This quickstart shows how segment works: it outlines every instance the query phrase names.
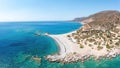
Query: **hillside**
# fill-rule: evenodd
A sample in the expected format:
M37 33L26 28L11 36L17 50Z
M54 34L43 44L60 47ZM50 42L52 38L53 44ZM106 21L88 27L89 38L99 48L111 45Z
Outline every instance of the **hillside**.
M55 61L64 63L68 63L72 62L81 61L83 62L86 59L90 58L90 56L95 57L95 59L99 59L103 57L106 58L110 58L115 57L119 55L120 55L120 12L118 11L103 11L98 13L88 16L90 17L83 18L85 19L81 21L87 23L85 24L79 29L70 33L59 35L52 35L51 37L55 39L59 44L61 48L63 51L57 55L53 55L47 56L47 59L50 61ZM79 18L78 19L79 21Z
M113 28L115 26L119 25L120 23L120 12L118 11L104 11L97 13L88 17L88 19L93 19L93 21L88 22L88 24L91 28L96 29L96 27L99 31L100 29L107 30ZM85 21L85 20L84 19L84 21Z
M74 33L73 33L70 35L68 36L74 38L77 42L78 43L83 46L86 45L90 46L90 47L95 45L96 47L97 45L97 49L100 50L104 48L107 48L108 51L112 49L113 48L120 47L120 12L118 11L104 11L91 15L81 22L87 22L87 24L84 24L84 26L78 30ZM82 42L85 41L87 42ZM90 44L93 43L95 44Z
M76 18L73 20L71 21L80 22L86 19L88 17L79 17L81 18Z
M76 21L86 23L85 28L89 28L99 30L103 29L101 30L106 30L111 29L116 26L120 24L120 12L118 11L112 11L108 10L110 11L102 11L95 14L88 16L90 17L78 18L77 18L72 21Z

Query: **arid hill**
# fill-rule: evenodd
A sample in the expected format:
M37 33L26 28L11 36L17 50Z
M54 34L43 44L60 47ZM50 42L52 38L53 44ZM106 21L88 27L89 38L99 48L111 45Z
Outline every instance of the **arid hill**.
M118 25L120 25L120 12L118 11L112 11L108 10L110 11L105 11L99 12L95 14L88 16L90 17L86 17L79 19L81 18L75 18L77 19L73 21L77 21L81 22L86 23L85 26L86 27L97 30L102 30L100 29L104 30L108 30L113 28L117 26Z
M94 29L96 29L96 27L99 31L100 29L107 30L113 28L113 27L118 25L119 23L120 25L120 12L118 11L104 11L100 12L90 16L88 19L92 19L93 21L88 22L88 25L92 27Z
M73 20L71 21L80 22L86 19L88 17L79 17L81 18L76 18Z
M120 52L120 51L119 47L120 49L120 12L118 11L104 11L91 15L82 21L83 22L87 23L82 26L84 27L82 27L75 32L67 36L70 38L76 40L76 43L80 45L80 48L86 48L86 46L90 47L92 49L89 51L97 51L103 53L102 51L106 51L106 54L104 56L106 55L111 56L110 53L113 52L112 54L116 55L114 56L118 55L118 52ZM117 52L114 52L115 50L115 49L119 50Z

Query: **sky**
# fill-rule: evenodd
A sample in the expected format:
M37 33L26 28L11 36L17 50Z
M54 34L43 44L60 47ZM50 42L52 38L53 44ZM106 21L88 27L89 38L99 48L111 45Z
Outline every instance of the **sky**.
M107 10L116 10L120 11L120 0L0 0L0 21L58 21L71 20L77 17L81 17L88 16L97 12Z

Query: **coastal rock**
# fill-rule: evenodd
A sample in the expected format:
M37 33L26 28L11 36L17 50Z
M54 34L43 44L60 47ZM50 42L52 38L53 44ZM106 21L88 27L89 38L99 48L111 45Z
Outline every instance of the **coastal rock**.
M52 62L58 62L65 63L69 63L73 62L82 61L82 62L90 57L90 55L81 56L81 54L75 53L77 54L73 53L69 53L67 54L63 57L60 57L60 55L49 55L45 57L46 59Z

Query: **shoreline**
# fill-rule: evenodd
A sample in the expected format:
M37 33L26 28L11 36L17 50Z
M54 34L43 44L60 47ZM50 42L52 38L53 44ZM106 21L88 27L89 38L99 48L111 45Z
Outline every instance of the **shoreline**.
M58 46L60 50L59 49L59 53L51 55L46 56L45 58L50 61L53 62L57 62L68 63L75 62L79 61L84 62L84 60L85 60L91 57L91 56L95 58L96 60L104 57L105 58L112 58L117 56L120 55L120 48L114 48L109 51L107 51L107 50L104 46L103 50L101 50L99 51L95 45L94 47L95 49L90 48L88 45L86 45L83 43L86 42L85 40L81 43L84 44L84 46L84 48L80 48L80 45L79 45L75 42L67 37L67 35L69 35L76 32L78 29L76 30L68 33L56 35L47 35L50 37L54 39Z
M65 36L70 34L76 31L71 31L73 32L58 35L47 35L50 37L54 39L58 45L59 49L60 47L59 53L51 55L46 56L46 59L52 62L56 62L69 63L79 61L85 62L83 61L91 56L87 55L87 53L83 53L79 54L77 50L79 49L79 46L75 46L72 42L65 37ZM68 42L65 41L66 39L67 41ZM81 55L82 54L84 55Z
M48 35L55 40L58 45L59 49L60 47L59 53L51 55L46 56L46 59L52 62L59 62L66 63L77 62L78 61L85 62L83 61L91 57L92 55L96 60L104 57L105 58L112 58L118 56L120 54L120 50L116 49L112 52L106 53L106 55L104 51L103 50L104 53L103 54L99 53L101 54L98 53L97 55L96 51L93 55L91 51L90 52L88 48L84 49L78 50L79 49L77 45L69 45L67 41L66 45L65 42L63 38L66 34L63 34L59 35ZM85 50L87 51L81 52L78 51L82 51Z

